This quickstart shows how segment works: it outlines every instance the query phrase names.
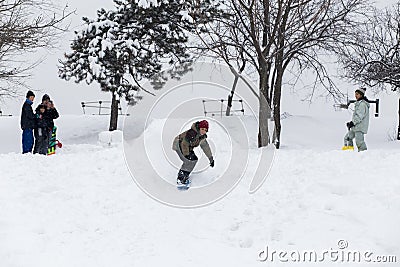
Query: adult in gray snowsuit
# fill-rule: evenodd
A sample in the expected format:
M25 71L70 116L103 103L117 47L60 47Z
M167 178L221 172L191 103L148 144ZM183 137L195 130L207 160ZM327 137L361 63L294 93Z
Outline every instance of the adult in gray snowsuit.
M348 132L344 138L344 150L349 149L353 149L353 139L355 138L357 147L359 152L367 150L367 147L364 138L364 134L367 134L369 125L369 109L370 105L365 95L366 88L360 88L355 91L356 102L355 103L355 109L353 115L352 120L346 124L348 128Z
M196 155L193 150L194 147L200 146L207 157L208 157L211 167L214 167L214 161L212 153L209 145L206 138L207 138L206 132L208 132L209 126L207 120L204 120L193 123L190 129L176 136L173 142L172 149L176 151L179 157L183 162L183 163L178 173L177 183L179 184L186 183L190 174L194 168L197 163L198 159Z

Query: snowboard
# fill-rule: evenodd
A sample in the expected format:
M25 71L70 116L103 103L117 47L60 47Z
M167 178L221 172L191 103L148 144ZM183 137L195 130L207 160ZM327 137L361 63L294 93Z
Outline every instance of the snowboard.
M57 127L55 125L52 130L51 135L49 139L49 143L47 155L51 155L55 154L57 145L60 149L62 147L62 143L58 140L56 138Z
M185 191L189 189L191 184L191 179L189 178L185 184L177 184L177 189L180 191Z

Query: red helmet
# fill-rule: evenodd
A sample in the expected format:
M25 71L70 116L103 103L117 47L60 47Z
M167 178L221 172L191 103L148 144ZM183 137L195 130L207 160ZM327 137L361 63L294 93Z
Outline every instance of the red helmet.
M205 120L201 120L203 121L200 121L198 125L199 125L199 128L206 128L208 132L209 126L209 125L207 121Z

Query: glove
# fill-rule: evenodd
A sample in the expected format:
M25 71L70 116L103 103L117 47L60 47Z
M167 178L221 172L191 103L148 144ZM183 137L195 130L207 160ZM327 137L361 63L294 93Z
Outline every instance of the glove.
M56 140L56 146L57 144L58 148L62 148L63 145L62 144L60 141Z
M210 161L210 167L212 167L213 169L214 165L214 160L212 158Z
M346 124L348 129L350 130L353 126L354 128L354 123L351 121Z

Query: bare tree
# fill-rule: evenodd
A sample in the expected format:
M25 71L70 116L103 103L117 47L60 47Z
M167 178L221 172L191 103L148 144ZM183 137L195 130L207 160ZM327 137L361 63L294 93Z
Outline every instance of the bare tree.
M390 85L393 91L399 91L400 87L400 2L389 9L382 10L374 9L373 14L366 19L365 23L354 29L350 36L352 40L352 45L346 47L342 47L338 52L341 62L344 66L343 76L351 80L365 84L382 90L385 85Z
M15 96L20 88L26 86L24 80L30 75L29 71L35 67L40 63L40 59L32 61L27 60L27 54L36 52L41 48L48 48L53 47L57 39L69 26L63 22L71 13L66 12L66 8L59 8L49 0L0 0L0 98L7 96Z
M320 83L333 97L338 98L342 97L341 93L335 86L329 76L320 56L322 52L326 53L333 52L340 46L347 45L347 36L351 28L358 25L359 17L366 11L365 0L231 0L226 3L225 15L209 27L204 29L197 34L210 55L221 59L230 66L240 78L241 71L257 71L259 86L259 147L266 146L271 140L279 149L281 132L280 109L285 74L290 69L299 77L307 69L311 69L315 74L314 87ZM271 114L267 111L272 109L275 126L276 135L274 140L269 139L267 122Z
M340 60L344 67L343 76L351 80L365 84L377 90L384 90L387 84L394 91L400 91L400 1L391 8L382 10L374 9L372 14L360 27L356 28L351 36L352 42L350 46L340 48L338 52ZM399 100L399 125L396 139L400 140L400 98Z

